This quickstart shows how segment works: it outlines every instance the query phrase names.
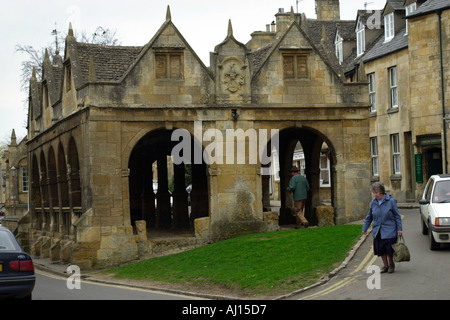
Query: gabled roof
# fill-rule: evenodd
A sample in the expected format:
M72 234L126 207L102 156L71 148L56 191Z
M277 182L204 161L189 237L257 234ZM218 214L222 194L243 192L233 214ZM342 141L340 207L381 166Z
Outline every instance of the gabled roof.
M63 67L61 63L57 64L51 62L49 56L48 50L46 49L43 63L42 74L42 83L46 83L51 103L53 105L58 102L61 98L61 84L63 76Z
M407 19L424 15L442 10L450 9L450 0L429 0L424 3L415 11L411 14L406 17Z
M395 35L393 39L386 43L384 36L380 37L380 38L375 44L372 49L365 54L363 58L364 63L380 58L384 56L408 48L408 36L406 33L406 28L403 28Z
M387 0L386 2L386 6L389 5L396 11L399 10L405 10L404 4L404 0Z
M81 43L77 42L73 36L73 31L69 30L69 33L66 39L66 54L70 59L75 86L78 89L90 82L116 84L121 82L148 51L149 49L153 47L163 32L169 27L173 28L183 44L183 48L186 48L192 52L207 74L211 76L210 72L183 37L171 20L170 8L168 5L165 21L150 41L145 46L109 46L94 44Z
M30 80L29 90L30 106L29 104L29 108L33 109L31 113L29 109L29 114L31 115L32 119L37 119L40 115L41 117L42 107L42 83L37 81L36 72L34 68L33 69L32 76Z
M356 40L356 36L354 24L355 24L354 21L341 21L337 23L336 28L336 32L339 32L339 34L345 42L346 41L352 41Z
M306 40L313 50L321 57L323 61L337 77L341 79L343 76L343 72L334 52L334 41L337 21L314 20L307 20L305 24L305 30L293 19L291 23L276 39L276 40L263 47L252 52L251 56L253 69L252 78L256 76L275 50L279 47L285 37L293 28L297 28L298 30ZM324 36L327 39L323 39Z
M134 63L141 52L143 47L108 46L83 43L77 43L76 48L78 55L78 60L82 78L81 82L84 84L89 81L89 75L90 59L92 59L95 67L95 71L96 81L101 82L114 82L119 81L124 74L133 63Z

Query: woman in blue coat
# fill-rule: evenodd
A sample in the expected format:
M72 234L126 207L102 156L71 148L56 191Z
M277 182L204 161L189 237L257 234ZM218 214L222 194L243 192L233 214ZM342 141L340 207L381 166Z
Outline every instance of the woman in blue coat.
M401 217L399 213L396 200L391 196L385 193L385 188L382 183L376 182L370 187L374 197L371 202L369 211L364 221L363 232L365 235L371 223L374 240L373 245L375 255L381 256L384 266L381 270L381 273L389 272L390 273L394 272L395 267L393 259L393 253L392 244L396 243L397 239L397 236L402 235L402 224Z

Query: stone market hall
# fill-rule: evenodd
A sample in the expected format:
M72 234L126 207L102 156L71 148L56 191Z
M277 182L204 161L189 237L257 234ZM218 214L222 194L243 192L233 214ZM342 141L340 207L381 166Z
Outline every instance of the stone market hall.
M339 1L317 0L318 19L307 19L304 14L280 11L275 16L277 20L264 31L253 32L251 41L244 44L235 39L231 22L224 26L224 40L210 54L210 67L205 66L173 22L169 7L161 27L146 45L133 47L96 45L78 42L70 26L63 56L45 57L41 81L33 74L30 83L27 150L29 167L30 199L28 242L33 253L63 263L72 263L84 268L98 268L120 264L154 252L150 240L152 234L162 230L175 237L177 232L188 231L195 244L209 243L248 233L276 230L280 225L293 223L292 200L287 190L295 145L301 142L305 163L304 172L311 186L305 214L311 224L319 224L318 209L322 205L320 159L325 147L330 165L329 197L335 223L340 224L363 218L370 200L370 156L367 83L347 83L334 52L328 45L333 40L336 24L340 22ZM250 161L249 153L262 151L269 157L276 151L279 165L273 173L278 176L281 207L278 214L270 209L270 176L264 172L271 164ZM220 144L229 129L244 133L245 159L230 163L221 158ZM172 137L177 128L189 132L192 155L183 155L188 161L180 164L173 162L172 151L181 141ZM278 132L261 147L262 137L249 135L249 132ZM202 130L199 135L194 126L200 122ZM194 158L197 151L203 156Z

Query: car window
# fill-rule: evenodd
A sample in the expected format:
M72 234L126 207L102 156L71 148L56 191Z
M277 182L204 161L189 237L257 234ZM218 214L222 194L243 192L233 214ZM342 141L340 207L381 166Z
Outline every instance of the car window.
M431 191L433 190L434 180L432 179L430 179L426 187L425 199L429 201L431 201Z
M20 250L16 242L8 232L2 231L0 229L0 252L5 251L15 251Z
M435 187L433 193L433 202L443 203L450 202L450 180L446 181L445 179L444 181L440 181L436 182Z

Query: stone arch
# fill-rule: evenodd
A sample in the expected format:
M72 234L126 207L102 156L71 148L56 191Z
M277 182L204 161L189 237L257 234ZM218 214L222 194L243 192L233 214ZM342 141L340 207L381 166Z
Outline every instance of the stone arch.
M42 226L44 230L49 231L50 221L50 214L49 210L50 204L49 200L48 177L47 164L44 152L45 151L41 150L40 155L40 162L39 166L40 180L41 203L41 207L43 214L43 226Z
M65 208L70 206L69 197L68 181L67 170L66 158L64 148L60 141L58 145L57 160L57 165L58 181L61 197L60 196L61 202L61 208Z
M70 192L70 196L72 203L71 207L72 207L74 211L81 211L82 203L82 197L80 175L80 170L78 150L74 137L70 137L68 144L68 165Z
M61 219L60 224L60 232L66 234L70 234L71 224L71 217L69 189L69 182L67 168L66 158L64 148L61 140L58 145L57 160L57 174L60 204Z
M148 228L189 229L193 229L193 219L209 215L206 166L204 162L198 164L194 163L194 146L198 144L187 129L185 133L189 132L191 148L190 164L186 162L179 164L173 163L170 157L173 149L180 141L171 141L171 137L175 129L158 128L147 132L141 130L130 142L124 150L130 150L127 165L129 171L128 182L129 190L130 220L133 225L135 220L146 220ZM192 177L191 186L186 179ZM168 188L173 183L171 193ZM167 180L173 176L173 180ZM152 182L155 177L155 183Z
M57 167L56 158L54 150L52 146L50 146L48 153L48 169L49 193L49 201L51 202L50 207L58 207L59 205L58 193L57 186Z
M51 145L48 151L48 176L49 202L49 210L51 217L51 231L58 231L59 221L59 201L57 183L57 169L56 158L54 150Z
M40 186L40 176L39 163L37 157L35 153L32 154L31 171L31 196L30 198L33 204L31 207L33 216L36 218L33 220L36 228L40 230L42 227L42 200Z
M321 132L311 127L305 126L291 126L280 130L278 136L278 146L276 146L279 162L278 172L272 172L279 175L280 211L279 224L291 224L295 223L295 219L292 213L293 209L293 199L286 190L292 175L290 171L293 164L293 157L296 144L300 143L303 150L305 167L302 173L306 176L310 185L305 211L305 215L311 225L317 224L317 218L315 215L315 208L325 200L332 205L334 204L334 192L336 175L332 169L336 163L336 154L335 149L330 140ZM321 157L324 153L329 164L329 191L325 194L320 192L321 169L320 165ZM269 176L262 174L262 182L263 206L265 210L269 210L268 207L268 182ZM269 149L266 145L266 154L269 156L267 149ZM272 140L268 144L269 147Z

